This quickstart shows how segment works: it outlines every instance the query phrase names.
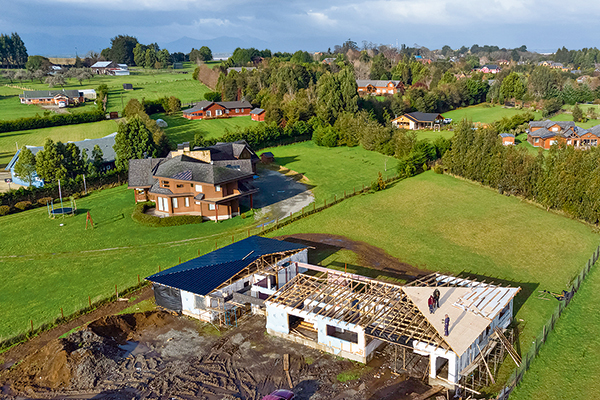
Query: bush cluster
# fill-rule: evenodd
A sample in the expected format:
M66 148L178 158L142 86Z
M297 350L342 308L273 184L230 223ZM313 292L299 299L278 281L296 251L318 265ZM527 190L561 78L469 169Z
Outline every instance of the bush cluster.
M202 223L204 219L200 216L182 215L161 218L156 216L149 215L145 213L149 208L155 207L155 202L144 202L136 205L132 214L132 219L137 222L146 225L154 227L163 227Z
M10 207L5 205L1 205L0 208L0 216L2 216L7 215L10 211Z
M85 112L70 114L72 113L58 114L47 116L38 116L5 121L0 121L0 132L10 132L15 131L36 129L56 126L69 125L100 121L106 118L104 111L100 110L94 110Z
M29 201L19 201L21 202L18 202L13 206L17 209L23 211L28 209L32 207L32 203Z
M51 197L44 197L37 199L37 204L40 206L45 206L49 203L51 203L53 202L53 198Z

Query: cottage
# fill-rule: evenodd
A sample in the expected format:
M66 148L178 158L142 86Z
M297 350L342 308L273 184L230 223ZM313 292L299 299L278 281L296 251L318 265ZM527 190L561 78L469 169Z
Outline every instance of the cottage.
M265 115L266 113L264 109L259 108L255 108L249 113L251 114L251 118L253 121L257 121L262 122L265 120Z
M252 195L259 191L251 184L255 171L255 165L258 161L258 157L249 148L244 141L232 143L222 143L206 148L195 148L191 150L188 142L180 145L165 158L154 158L130 160L129 167L129 188L134 190L135 202L154 201L157 205L157 213L164 215L197 215L209 220L219 221L239 215L239 199L249 196L251 208L253 202Z
M423 129L439 129L441 122L445 119L442 115L438 113L434 113L412 112L403 115L393 120L392 121L392 125L397 128L408 129L412 130Z
M98 146L102 152L103 158L102 172L104 172L114 168L115 164L116 154L113 148L117 132L115 132L100 139L87 139L80 141L73 142L82 152L85 148L87 154L90 159L89 162L92 162L91 158L94 147ZM29 186L27 182L23 180L15 174L14 167L19 158L20 152L19 148L4 170L10 171L13 182L18 185ZM31 185L37 187L43 187L45 182L34 173L32 183ZM43 146L25 146L35 155L43 149Z
M402 81L396 80L356 80L357 86L357 90L359 94L382 95L392 95L398 92L404 92L404 85Z
M253 108L251 104L247 101L216 102L204 100L197 103L193 107L182 112L183 116L184 117L190 120L218 118L225 118L237 116L248 116Z
M307 262L307 246L284 241L256 236L252 236L148 277L145 280L152 282L156 304L169 310L208 322L232 325L244 310L250 308L252 312L264 314L264 301L300 273L306 271L297 267L295 262Z
M272 152L265 152L261 154L261 163L264 164L270 164L274 162L275 162L275 158Z
M64 89L60 90L50 90L24 91L19 97L21 104L39 104L62 105L76 105L85 101L85 94L77 90L67 90Z
M515 135L513 134L506 133L502 133L499 135L502 140L502 144L505 146L515 145Z
M430 372L430 382L451 387L478 367L479 360L490 352L494 344L491 338L500 335L511 323L513 312L513 300L520 288L505 287L439 274L433 274L403 286L308 264L297 261L296 266L314 273L298 275L265 302L268 333L330 353L364 363L369 361L378 347L384 342L395 344L411 349L415 353L429 358ZM436 288L440 293L440 304L433 314L429 312L428 299ZM444 320L445 315L449 316L448 332L446 336ZM446 372L441 373L443 364L447 364Z

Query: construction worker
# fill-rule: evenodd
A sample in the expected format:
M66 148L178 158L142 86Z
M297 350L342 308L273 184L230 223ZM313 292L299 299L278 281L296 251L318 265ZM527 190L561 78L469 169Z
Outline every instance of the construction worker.
M449 325L450 319L448 315L449 314L445 314L445 317L443 321L444 325L444 334L445 336L449 336Z
M440 293L438 289L436 288L434 291L433 295L435 302L435 307L437 308L441 307L439 305Z
M431 295L428 300L428 303L430 314L432 314L434 313L435 301L433 295Z

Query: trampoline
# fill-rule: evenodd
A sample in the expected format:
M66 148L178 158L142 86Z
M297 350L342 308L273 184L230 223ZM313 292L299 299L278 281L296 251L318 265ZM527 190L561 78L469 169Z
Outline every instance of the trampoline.
M75 209L71 207L64 207L60 208L52 209L50 212L51 216L68 215L73 215L75 211Z

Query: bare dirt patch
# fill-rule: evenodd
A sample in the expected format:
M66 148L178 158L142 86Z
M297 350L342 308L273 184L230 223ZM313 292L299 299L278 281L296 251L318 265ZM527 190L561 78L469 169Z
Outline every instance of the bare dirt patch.
M427 275L433 272L417 268L394 257L386 253L383 249L376 247L364 242L352 240L343 236L317 233L306 233L300 234L287 235L278 237L287 241L304 244L314 247L316 251L309 252L309 258L313 255L321 259L342 249L349 250L357 254L361 266L381 271L387 275L394 278L406 281L411 281L421 276ZM321 260L312 258L311 262L315 263Z
M211 326L183 317L159 311L103 317L65 338L53 340L2 376L3 398L16 398L20 396L43 399L87 398L102 399L200 399L204 400L233 399L258 400L275 389L289 387L283 368L283 354L290 354L290 373L294 392L298 400L363 399L409 399L412 393L423 393L429 388L419 380L409 379L407 373L393 374L394 350L392 346L384 347L367 366L349 361L265 334L265 317L251 316L241 321L238 327L220 333ZM428 363L417 360L412 365L420 375L425 371ZM338 377L342 373L351 373L355 378L342 383Z

